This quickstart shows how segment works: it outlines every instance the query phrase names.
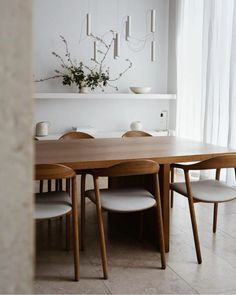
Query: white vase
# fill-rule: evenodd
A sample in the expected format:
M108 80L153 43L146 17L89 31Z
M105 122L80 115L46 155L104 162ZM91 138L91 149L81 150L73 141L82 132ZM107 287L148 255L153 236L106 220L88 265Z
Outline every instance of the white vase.
M81 93L85 94L88 93L89 93L89 87L81 87L80 92Z
M131 130L136 131L142 130L142 125L140 121L133 121L130 125Z

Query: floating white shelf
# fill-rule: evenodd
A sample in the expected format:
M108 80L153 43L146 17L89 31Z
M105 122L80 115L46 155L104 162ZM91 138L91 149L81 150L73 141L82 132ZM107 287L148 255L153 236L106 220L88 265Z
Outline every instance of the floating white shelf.
M175 100L177 95L173 94L157 94L153 93L143 94L123 93L90 93L86 94L74 93L35 93L34 96L35 99L87 99L85 100L92 99L109 99L109 100L113 99L117 100L124 99L139 99L158 100Z

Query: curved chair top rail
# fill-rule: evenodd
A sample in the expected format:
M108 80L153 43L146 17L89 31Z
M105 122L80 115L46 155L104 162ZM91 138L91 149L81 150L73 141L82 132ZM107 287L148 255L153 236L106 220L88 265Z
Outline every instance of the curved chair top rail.
M152 135L146 132L142 131L128 131L121 136L123 137L146 137L150 136L151 137Z
M206 160L193 164L188 165L180 164L175 164L171 165L171 167L180 168L186 171L193 170L206 170L211 169L230 168L236 168L236 154L226 154L228 155L219 156Z
M154 174L158 173L159 169L159 164L156 162L152 160L135 160L131 161L127 161L117 164L105 169L98 170L94 170L90 171L90 173L96 176L108 176L113 177L126 176L145 175L150 174Z
M93 136L84 132L71 131L73 132L69 132L62 135L59 139L60 140L75 139L85 139L94 138Z
M66 166L59 164L37 164L39 165L35 165L35 179L38 180L44 180L69 178L73 178L76 174L75 174L74 170Z

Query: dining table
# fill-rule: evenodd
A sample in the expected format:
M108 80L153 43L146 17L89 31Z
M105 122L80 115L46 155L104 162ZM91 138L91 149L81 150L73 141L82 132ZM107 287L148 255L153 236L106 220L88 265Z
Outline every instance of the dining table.
M77 170L85 170L97 168L106 168L120 162L141 159L150 159L156 161L160 166L159 176L161 199L162 204L163 222L166 252L169 252L170 236L170 203L169 198L170 168L171 163L184 162L189 162L205 160L213 157L230 153L236 153L236 151L225 147L182 138L174 136L164 136L160 137L141 137L119 138L100 138L77 140L63 140L65 141L53 140L35 141L35 164L53 164L57 163L65 165Z

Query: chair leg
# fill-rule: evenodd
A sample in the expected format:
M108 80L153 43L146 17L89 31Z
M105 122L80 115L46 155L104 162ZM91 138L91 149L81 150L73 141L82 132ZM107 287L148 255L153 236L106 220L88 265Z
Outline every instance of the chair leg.
M48 192L51 192L52 190L52 180L48 180Z
M70 214L67 214L66 217L66 250L69 251L70 249Z
M74 264L75 280L78 281L79 279L80 274L79 273L79 237L78 220L77 193L76 182L76 178L75 176L72 180L72 213L73 231L73 241L74 259Z
M96 200L96 210L97 214L98 222L99 235L101 252L102 262L103 271L104 279L108 279L107 260L106 247L104 230L102 214L102 210L101 206L99 189L98 184L98 180L95 176L94 179L94 184Z
M66 179L66 191L70 196L71 192L71 183L70 179ZM62 184L61 187L62 189Z
M60 192L62 189L63 191L63 187L62 183L63 185L63 180L61 179L59 179L59 184L58 184Z
M39 192L42 193L43 191L43 180L40 180Z
M165 269L166 267L165 251L164 236L163 225L162 218L162 214L161 210L160 203L156 205L157 211L157 216L159 228L159 233L160 245L160 249L161 259L162 269Z
M160 246L160 250L161 258L162 269L165 269L166 267L165 250L164 233L163 226L162 213L160 195L159 184L159 180L157 175L155 178L156 196L156 205L157 223L157 227L159 231Z
M173 199L174 195L174 191L172 189L171 192L171 208L173 208L173 207L174 197ZM175 182L174 181L174 168L171 168L171 183Z
M55 190L58 191L59 189L59 179L56 179L55 184Z
M199 240L197 224L196 219L194 207L193 199L188 198L189 207L191 220L193 233L195 245L196 252L198 263L201 264L202 262L201 252L200 248L200 244Z
M214 207L213 220L213 233L216 233L217 226L217 222L218 208L218 203L214 203Z
M84 245L85 245L84 241L85 231L85 194L84 196L85 192L86 176L87 175L83 174L81 176L81 248L82 252L84 249Z

